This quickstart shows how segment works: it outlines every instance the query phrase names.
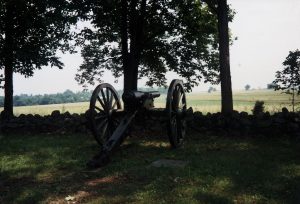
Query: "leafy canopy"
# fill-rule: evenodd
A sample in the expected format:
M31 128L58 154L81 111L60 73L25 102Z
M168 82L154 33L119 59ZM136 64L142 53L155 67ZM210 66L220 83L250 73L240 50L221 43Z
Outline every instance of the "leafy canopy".
M284 67L282 71L277 71L275 76L276 78L273 82L275 90L284 90L286 94L287 93L292 94L296 91L299 96L300 92L300 52L298 49L294 51L290 51L288 56L287 56L285 61L283 63Z
M148 77L147 85L151 86L155 84L159 86L165 85L166 81L165 75L167 71L171 71L175 72L185 79L185 85L187 89L190 89L201 81L215 83L219 81L218 71L219 71L218 57L217 24L216 15L212 13L208 7L200 1L194 0L180 0L176 1L166 0L140 0L126 1L125 7L121 0L100 1L96 0L82 0L77 2L81 10L81 15L82 19L90 21L92 26L91 28L85 28L81 33L78 43L83 47L82 52L82 56L84 60L78 71L76 78L79 83L84 85L88 83L92 84L96 81L100 81L105 69L110 70L116 78L121 76L124 71L124 65L122 59L126 57L122 51L122 38L126 37L126 42L129 48L128 54L133 54L138 63L138 69L139 77ZM122 12L127 11L126 22L126 31L122 34Z
M70 1L66 0L0 0L0 69L4 69L5 60L9 57L13 62L13 71L21 74L27 77L32 76L35 69L41 69L42 66L51 65L62 69L63 65L56 53L59 48L63 51L70 50L70 46L68 42L72 37L70 33L71 25L77 21L75 13L71 10ZM8 36L13 40L8 43Z

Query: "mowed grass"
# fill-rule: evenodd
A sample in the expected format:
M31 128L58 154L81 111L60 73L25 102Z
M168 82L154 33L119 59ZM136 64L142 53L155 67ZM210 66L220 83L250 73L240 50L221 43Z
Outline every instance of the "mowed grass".
M89 170L85 168L85 163L97 152L98 147L90 135L9 135L0 137L0 203L97 203L254 203L300 203L300 144L299 140L290 139L227 137L220 137L208 136L193 132L189 133L184 148L171 150L164 134L147 133L147 137L139 135L128 139L124 145L113 155L111 163L106 167L95 170ZM151 167L150 164L157 159L171 159L187 161L187 166L181 168L159 167L161 168Z
M251 113L255 103L258 100L265 102L265 111L269 111L271 113L281 111L282 107L286 107L290 110L292 110L291 103L291 95L284 94L279 91L267 90L251 90L249 91L237 91L233 93L234 109L240 112L243 111ZM54 110L58 110L62 113L68 111L71 113L83 113L87 110L89 106L89 102L85 102L81 103L77 103L46 105L34 106L14 107L14 115L27 114L32 114L49 115ZM193 107L194 111L200 111L204 113L208 113L209 112L213 113L221 111L221 92L206 93L208 92L203 92L201 93L191 93L187 94L187 101L188 107ZM166 95L162 95L162 96L156 99L154 105L158 108L165 108L166 104ZM300 97L296 97L296 101L299 102L300 101ZM295 110L299 110L299 103L298 105ZM1 110L4 108L0 108L0 112Z
M82 102L78 103L74 103L56 104L44 105L24 106L14 107L14 115L18 116L21 114L33 114L46 115L50 115L54 110L58 110L62 113L67 112L67 111L71 113L79 113L77 114L85 113L87 109L88 111L89 106L89 102ZM3 109L4 108L0 108L0 113Z

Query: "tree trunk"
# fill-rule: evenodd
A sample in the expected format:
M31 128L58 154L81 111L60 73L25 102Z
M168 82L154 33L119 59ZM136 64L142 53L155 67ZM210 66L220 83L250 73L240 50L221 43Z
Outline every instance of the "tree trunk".
M138 74L138 63L136 59L135 59L133 54L129 53L127 59L126 66L124 66L124 91L133 90L137 90Z
M221 86L222 108L222 113L231 113L233 110L232 88L231 82L230 65L229 44L228 20L228 13L227 0L218 0L218 6L217 11L218 15L218 19L219 41L220 63L220 76Z
M141 45L143 38L144 15L145 15L146 0L142 0L139 12L137 9L138 0L133 0L128 3L122 2L122 23L121 27L122 39L122 54L123 58L124 78L124 91L133 90L137 90L138 86L138 71L139 61L142 49L141 50ZM129 49L128 40L130 37L130 47ZM129 5L130 9L127 9Z
M295 86L293 85L292 99L292 110L294 114L295 111Z
M121 3L122 4L121 17L120 32L121 30L121 40L122 58L123 64L124 84L123 91L131 90L132 88L132 84L129 82L132 81L132 74L130 68L129 58L128 47L128 4L127 0L122 0Z
M6 63L5 64L4 72L5 76L4 93L5 94L4 99L4 118L7 119L11 118L13 115L13 70L12 63L8 62Z
M128 1L126 0L122 0L121 23L120 27L121 31L121 35L122 57L123 63L124 85L124 91L137 90L138 72L138 61L135 57L135 54L131 52L133 48L132 46L136 43L132 39L133 36L131 32L130 47L130 54L129 52L129 48L128 41L129 37L128 32L132 31L130 27L130 25L131 27L133 22L128 23L128 19L132 21L132 12L129 16L128 5ZM124 104L124 109L127 110L128 104Z
M4 87L4 118L7 119L13 117L13 42L14 44L12 33L13 28L12 25L13 25L11 21L12 19L12 9L10 5L7 5L5 28L5 36L4 55L5 59L4 60L4 73L5 77L4 82L5 82Z

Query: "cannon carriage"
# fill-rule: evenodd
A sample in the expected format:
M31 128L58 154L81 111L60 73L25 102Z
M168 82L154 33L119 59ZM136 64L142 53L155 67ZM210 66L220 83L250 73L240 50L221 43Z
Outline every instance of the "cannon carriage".
M151 112L155 111L153 103L155 98L159 97L160 93L156 91L147 92L137 91L127 91L123 93L122 100L126 106L123 110L120 98L116 90L109 83L104 83L97 86L93 92L90 102L89 113L89 122L91 131L94 137L100 146L100 152L88 162L88 166L93 168L103 166L109 162L109 158L113 150L123 142L128 135L129 127L138 112L147 111L151 114ZM186 119L187 107L186 98L182 81L175 78L171 83L168 89L166 103L166 107L163 113L163 117L166 121L167 125L167 134L172 148L177 148L182 146L186 130Z

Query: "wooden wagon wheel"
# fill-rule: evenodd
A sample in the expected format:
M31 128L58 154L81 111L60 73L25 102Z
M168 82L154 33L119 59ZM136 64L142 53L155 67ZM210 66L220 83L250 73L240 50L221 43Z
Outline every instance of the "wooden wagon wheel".
M186 128L186 122L185 118L187 109L186 98L182 81L177 79L173 79L171 83L168 90L167 100L166 107L166 111L168 115L167 130L170 143L173 148L177 148L181 146L183 142L185 136Z
M113 117L113 113L122 108L118 94L111 84L104 83L97 86L93 92L90 102L89 114L89 118L91 126L91 130L97 142L102 146L108 139L112 135L114 131L117 127L119 123L117 119Z

